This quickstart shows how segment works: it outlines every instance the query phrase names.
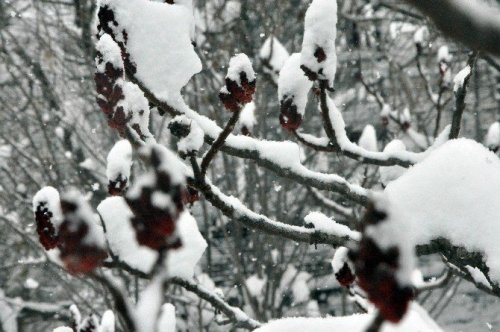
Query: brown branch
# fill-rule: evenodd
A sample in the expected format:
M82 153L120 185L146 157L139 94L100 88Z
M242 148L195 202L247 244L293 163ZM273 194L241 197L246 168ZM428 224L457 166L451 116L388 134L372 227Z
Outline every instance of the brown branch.
M467 88L469 80L472 74L477 57L477 52L473 52L469 57L467 64L470 68L469 74L465 77L462 85L458 87L457 91L455 91L455 99L456 97L455 107L452 119L451 127L449 137L449 139L453 139L458 137L460 130L462 118L463 113L465 109L465 99L467 92Z
M241 112L241 108L240 110L234 112L226 125L223 130L211 146L209 150L204 157L201 163L201 177L205 176L209 165L212 160L224 144L225 141L229 135L233 130L239 118Z

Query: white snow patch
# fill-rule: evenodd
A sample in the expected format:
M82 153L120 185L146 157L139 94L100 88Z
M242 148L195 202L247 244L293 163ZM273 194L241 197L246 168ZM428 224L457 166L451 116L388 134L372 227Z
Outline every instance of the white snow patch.
M313 0L306 12L305 19L305 24L301 55L301 64L313 71L319 74L319 78L327 81L329 86L333 88L333 83L335 78L337 62L337 58L335 46L337 18L337 0ZM319 62L315 56L318 47L322 48L327 59Z
M290 98L294 98L294 103L297 107L298 113L304 116L307 100L307 95L313 84L305 75L303 71L300 67L301 53L294 53L286 60L279 74L278 85L278 95L279 101Z
M130 172L132 164L132 146L128 140L121 140L115 143L115 144L108 154L107 159L107 164L106 175L109 181L115 181L122 176L126 180L130 180Z

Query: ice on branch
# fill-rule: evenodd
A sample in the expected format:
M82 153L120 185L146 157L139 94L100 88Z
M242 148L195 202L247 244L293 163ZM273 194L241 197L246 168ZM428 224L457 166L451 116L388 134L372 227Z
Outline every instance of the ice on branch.
M415 44L417 48L417 53L420 54L422 53L424 45L425 45L427 40L429 36L429 32L427 27L426 26L422 26L415 31L413 39Z
M108 179L108 192L112 195L120 195L127 188L130 177L132 162L132 147L128 140L119 140L113 147L108 154L107 159L107 164L106 175Z
M183 115L174 117L169 123L168 127L173 133L176 136L180 138L177 144L178 150L181 156L185 156L194 153L198 152L202 146L204 142L204 132L196 122L190 119Z
M334 220L319 212L311 212L304 217L305 227L310 228L327 233L333 235L350 239L359 240L360 236L358 232L352 230L348 227L344 225L338 223Z
M374 127L371 125L366 125L363 130L358 142L358 145L362 148L368 151L378 151L377 142L376 132Z
M256 86L256 77L250 60L243 52L234 56L230 60L228 70L225 79L225 84L221 89L219 93L219 97L228 111L233 112L240 111L244 105L249 103L252 101Z
M88 203L80 193L76 189L72 189L61 196L61 204L64 220L59 229L59 239L60 257L68 271L73 274L84 274L90 272L102 264L103 260L107 257L105 240L102 229L97 224L96 216Z
M312 86L312 82L306 77L300 66L301 55L298 53L293 53L286 61L279 74L278 85L278 96L280 104L280 123L282 127L288 130L294 130L299 128L304 118L308 94Z
M59 193L55 188L48 186L38 191L33 198L33 211L35 215L35 219L37 224L37 232L39 236L39 240L46 250L55 248L59 242L59 238L58 234L59 228L62 222L62 214Z
M259 52L259 56L264 65L264 69L272 75L277 75L280 71L289 57L290 56L288 52L284 46L280 42L276 37L270 35L263 44Z
M345 247L338 247L335 252L334 256L331 263L333 270L335 276L337 280L342 286L347 287L353 283L355 279L354 271L354 267L352 263L349 259L347 255L348 255L348 249Z
M395 166L381 167L379 169L381 183L385 186L390 182L400 177L406 170L406 168L396 165ZM388 143L384 149L383 152L388 154L397 153L401 151L406 151L406 147L404 143L400 140L395 139Z
M238 122L241 133L242 134L246 136L251 136L253 131L254 125L256 124L255 111L256 107L254 102L251 102L246 105L245 106L241 112Z
M184 166L175 154L160 144L156 144L145 147L142 153L145 159L149 160L151 166L150 170L139 177L127 193L126 200L134 214L132 223L137 235L138 242L153 249L158 250L164 248L178 248L181 244L176 233L176 221L184 208L182 198L185 183Z
M486 145L491 151L496 152L499 150L500 144L500 122L497 121L492 124L489 128L486 136L485 143Z
M201 70L201 62L194 50L191 42L194 20L191 6L183 4L168 4L143 0L99 0L98 29L100 34L106 33L112 36L121 48L127 70L134 74L141 82L159 98L172 105L179 103L181 98L180 91L188 82L192 76Z
M396 218L391 218L392 230L401 229L403 234L409 235L403 242L404 246L413 248L416 244L425 244L441 236L453 244L462 246L471 251L479 250L484 253L484 260L489 269L488 276L493 281L500 282L500 259L498 255L498 248L500 229L500 160L496 155L477 142L465 139L457 139L448 142L434 151L424 160L410 169L397 180L390 183L385 190L385 194L390 202L390 211L400 215Z
M318 79L326 82L328 88L333 88L336 71L337 62L337 58L335 46L337 17L337 0L313 0L306 12L305 19L305 28L301 54L301 67L309 78L310 80L314 81Z
M375 313L369 313L367 314L358 314L350 316L338 317L316 318L304 318L300 317L292 318L285 318L272 321L255 330L255 332L279 332L302 331L327 332L338 331L365 332L375 318ZM398 324L384 323L380 331L383 332L440 332L442 331L425 310L415 303L413 303L407 316Z

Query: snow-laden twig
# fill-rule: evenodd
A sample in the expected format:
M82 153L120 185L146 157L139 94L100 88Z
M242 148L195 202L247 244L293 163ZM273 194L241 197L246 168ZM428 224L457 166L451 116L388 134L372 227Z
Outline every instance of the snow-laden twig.
M464 69L456 76L455 81L454 92L456 100L455 103L455 108L453 113L452 120L451 129L449 135L449 139L453 139L458 137L460 130L462 118L463 113L465 109L465 98L467 93L467 89L468 83L470 78L477 58L477 52L473 52L469 57L464 72Z

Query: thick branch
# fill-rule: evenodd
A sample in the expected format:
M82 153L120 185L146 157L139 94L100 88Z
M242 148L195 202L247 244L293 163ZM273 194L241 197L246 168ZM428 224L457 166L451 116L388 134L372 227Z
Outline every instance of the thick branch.
M466 0L405 0L420 10L434 21L437 27L450 37L464 44L472 49L489 52L495 55L500 55L500 23L498 11L478 1Z

